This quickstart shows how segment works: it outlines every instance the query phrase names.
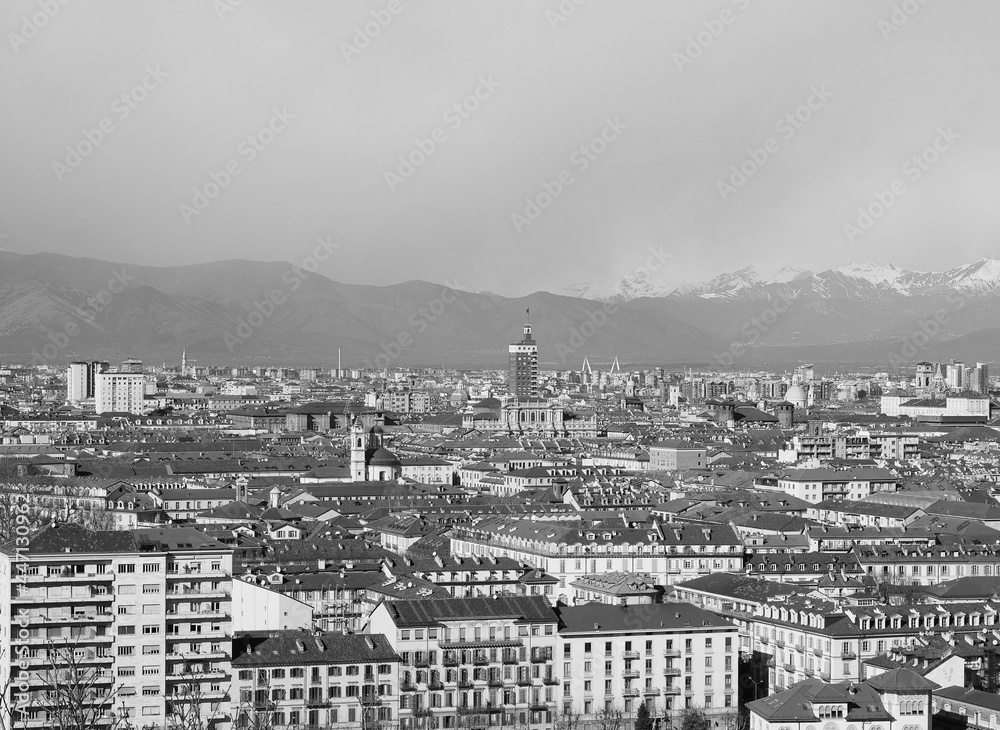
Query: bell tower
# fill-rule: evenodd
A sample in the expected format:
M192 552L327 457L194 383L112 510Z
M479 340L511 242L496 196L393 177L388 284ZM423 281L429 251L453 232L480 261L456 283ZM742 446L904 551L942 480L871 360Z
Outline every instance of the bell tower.
M367 480L366 459L367 439L363 427L356 416L352 419L349 431L351 462L351 469L352 481L359 482Z

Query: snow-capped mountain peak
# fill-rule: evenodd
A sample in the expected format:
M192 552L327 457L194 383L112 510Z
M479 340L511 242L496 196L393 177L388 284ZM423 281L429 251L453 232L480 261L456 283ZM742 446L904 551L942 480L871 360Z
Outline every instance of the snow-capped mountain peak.
M892 264L854 263L820 272L814 272L789 266L768 268L750 265L715 277L707 281L667 287L657 286L642 272L624 278L609 291L600 295L588 282L565 290L568 295L594 299L625 301L641 297L667 296L676 298L767 299L781 292L788 292L795 296L810 295L826 298L868 299L881 296L913 296L941 294L953 289L968 296L1000 294L1000 260L982 259L973 263L938 272L917 271L900 268Z

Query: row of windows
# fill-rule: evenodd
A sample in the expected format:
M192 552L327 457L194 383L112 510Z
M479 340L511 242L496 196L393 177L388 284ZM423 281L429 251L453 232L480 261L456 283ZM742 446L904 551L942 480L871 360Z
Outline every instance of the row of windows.
M521 625L517 627L519 637L547 635L546 636L554 635L554 625L549 624L545 625ZM449 627L445 627L443 631L436 628L430 628L426 630L426 638L430 640L436 640L440 638L445 641L452 641L456 633ZM491 624L488 628L489 639L494 640L500 638L501 632L504 639L510 640L513 628L509 625L496 626ZM417 629L412 630L402 628L399 633L400 640L410 640L412 634L413 640L425 640L425 629ZM478 641L483 639L483 628L480 624L473 627L473 638ZM468 630L464 626L458 628L457 637L460 642L468 639Z
M331 665L326 667L326 675L332 677L349 676L361 676L361 665ZM257 681L263 683L271 679L286 679L286 667L277 667L272 669L257 669ZM287 671L288 678L305 678L306 669L302 667L289 667ZM254 679L254 670L245 670L238 671L238 678L246 682ZM310 675L313 681L319 681L323 672L322 667L314 666L310 668ZM376 671L380 675L387 675L392 673L392 666L388 664L379 664ZM375 665L364 665L364 676L372 676L375 672Z

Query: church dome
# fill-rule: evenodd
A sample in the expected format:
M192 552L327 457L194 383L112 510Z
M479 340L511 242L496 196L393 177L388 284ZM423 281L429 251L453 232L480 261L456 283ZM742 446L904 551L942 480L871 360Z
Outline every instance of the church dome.
M790 403L798 408L805 408L807 405L807 396L805 391L799 384L794 384L785 392L785 401Z
M384 448L378 448L372 455L369 461L369 465L374 466L401 467L400 462L397 456L392 452Z

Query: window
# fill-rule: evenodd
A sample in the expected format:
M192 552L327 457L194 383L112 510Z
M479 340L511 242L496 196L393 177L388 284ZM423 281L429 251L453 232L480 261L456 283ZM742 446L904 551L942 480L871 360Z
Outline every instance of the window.
M157 655L161 653L159 645L144 645L142 648L142 653L145 655Z
M147 574L160 572L160 564L156 563L147 563L142 565L142 572Z
M161 626L157 625L143 625L143 635L159 634Z
M135 585L123 584L118 584L118 594L135 594Z
M145 615L157 614L160 613L160 604L144 604L142 607L142 613Z
M135 667L119 667L116 674L120 677L135 676Z
M135 564L129 563L118 564L117 572L122 573L135 573Z
M116 632L120 635L126 635L135 634L135 626L120 625L122 626L118 626L118 631Z
M160 592L160 586L156 584L143 584L142 594L156 594Z
M130 656L134 655L135 651L135 647L131 646L118 646L117 649L117 656Z

